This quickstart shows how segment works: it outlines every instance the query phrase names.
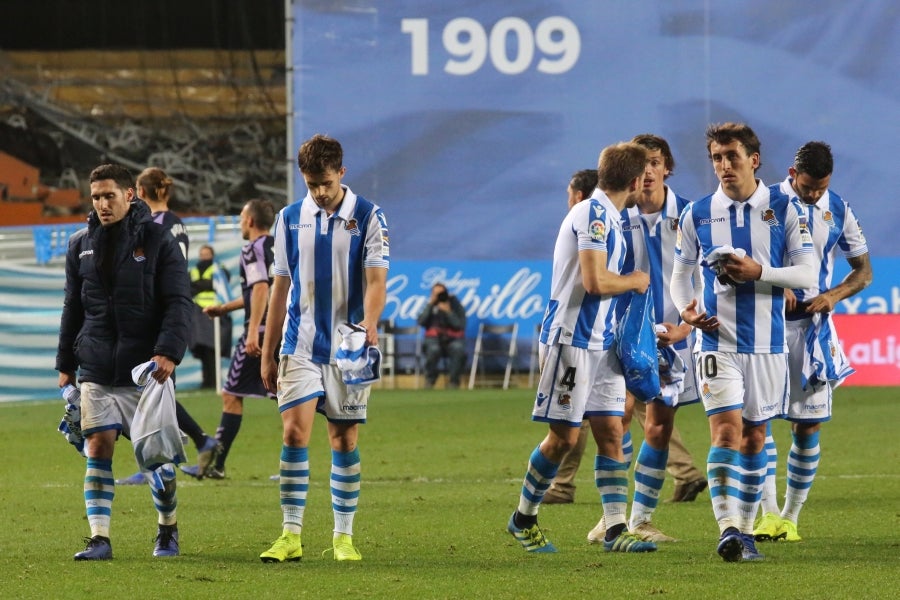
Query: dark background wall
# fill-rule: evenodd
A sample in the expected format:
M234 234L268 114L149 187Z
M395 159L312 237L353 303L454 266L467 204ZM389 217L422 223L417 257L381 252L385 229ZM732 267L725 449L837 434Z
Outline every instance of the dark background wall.
M229 49L284 49L284 0L0 0L0 50L144 49L175 49L198 48Z

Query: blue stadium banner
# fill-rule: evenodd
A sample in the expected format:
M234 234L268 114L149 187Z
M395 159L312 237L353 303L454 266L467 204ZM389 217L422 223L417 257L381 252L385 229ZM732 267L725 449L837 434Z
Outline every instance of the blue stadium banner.
M382 318L403 326L412 324L429 302L432 285L442 282L451 294L456 295L467 312L467 336L474 339L480 322L499 323L519 322L520 337L529 338L540 322L549 296L551 262L547 261L450 261L398 261L393 264L389 273L387 287L387 302Z
M706 152L704 130L712 122L741 121L751 124L762 141L761 179L769 185L784 179L797 148L809 140L827 140L836 153L832 187L853 205L866 231L873 256L900 256L900 237L893 231L900 220L900 204L886 199L885 159L897 153L890 126L900 123L898 4L896 0L711 2L707 0L561 0L477 1L417 0L325 2L320 0L294 0L290 25L292 149L316 132L339 138L345 149L346 182L356 192L384 207L391 227L394 260L545 260L550 258L557 229L565 210L565 187L573 171L595 167L601 147L648 131L667 138L677 159L670 187L690 200L712 193L717 183ZM294 167L294 196L301 197L305 188Z

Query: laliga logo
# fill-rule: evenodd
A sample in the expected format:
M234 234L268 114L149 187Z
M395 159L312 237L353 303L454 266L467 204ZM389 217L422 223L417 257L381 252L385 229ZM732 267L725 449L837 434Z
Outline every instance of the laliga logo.
M445 284L450 292L458 297L468 316L484 320L511 320L526 319L543 312L547 300L533 290L541 283L542 275L524 267L515 272L507 281L494 283L486 290L487 284L483 284L480 277L465 278L459 271L451 275L445 268L436 267L424 271L417 289L410 289L409 275L397 275L387 280L387 299L382 319L416 319L429 301L432 284L439 282Z

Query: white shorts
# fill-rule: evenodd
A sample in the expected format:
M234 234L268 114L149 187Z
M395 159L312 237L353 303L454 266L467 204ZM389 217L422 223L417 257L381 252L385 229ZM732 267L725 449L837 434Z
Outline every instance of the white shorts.
M614 350L590 350L559 344L541 347L542 368L532 415L533 420L545 422L565 422L574 427L580 426L584 418L592 416L623 416L625 406L625 383L620 362Z
M786 333L787 345L789 352L788 362L790 375L790 397L786 419L793 422L813 423L829 421L832 414L832 385L824 385L816 389L803 390L801 374L803 370L803 366L805 350L805 334L811 322L809 318L787 322Z
M783 416L787 408L789 393L787 361L787 354L757 354L705 351L698 353L697 362L698 382L706 414L710 415L741 408L744 420L754 424L761 424L773 418Z
M130 438L130 428L142 392L134 386L114 386L104 385L88 382L83 382L80 389L81 393L82 432L86 436L105 430L115 429Z
M317 402L316 410L324 415L330 421L365 423L370 386L348 386L343 382L341 370L335 365L314 363L311 359L290 355L282 355L278 367L278 386L277 395L279 411L283 412L292 407L313 400Z

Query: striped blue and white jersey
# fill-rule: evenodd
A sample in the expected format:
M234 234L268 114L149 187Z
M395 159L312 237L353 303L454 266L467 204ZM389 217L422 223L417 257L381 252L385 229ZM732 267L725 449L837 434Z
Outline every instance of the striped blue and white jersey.
M386 218L378 206L342 186L345 191L344 199L337 211L330 216L316 205L309 193L302 201L287 206L279 212L274 228L274 276L289 276L291 280L281 353L307 358L319 364L333 363L333 358L341 340L336 328L343 322L358 323L364 317L365 268L389 268L389 239Z
M714 249L725 246L744 249L747 255L759 263L777 268L791 266L789 261L803 254L812 252L812 242L805 217L798 201L764 185L762 181L758 181L758 187L751 197L743 202L736 202L727 197L720 186L714 194L689 204L680 216L675 260L688 265L701 264L704 289L704 307L708 314L716 316L720 324L715 331L700 331L700 350L745 353L785 353L784 288L757 281L728 286L717 282L715 271L704 259Z
M625 247L621 226L621 215L605 194L598 189L592 197L576 204L565 217L560 227L554 250L550 298L542 323L540 339L543 344L560 344L589 349L608 349L613 346L616 317L615 312L617 296L588 294L584 288L578 253L583 250L606 252L606 269L619 275L624 261Z
M808 220L809 231L812 237L816 262L819 266L818 287L794 291L799 301L809 300L831 288L835 260L838 250L848 259L868 253L867 244L860 225L849 205L839 195L827 189L815 205L811 205L798 201ZM783 182L769 187L778 187L780 192L792 198L798 198L792 186L792 181L789 176Z
M688 203L686 199L675 194L673 190L666 185L666 199L660 212L652 214L643 214L636 206L622 211L622 228L627 249L622 272L638 270L648 273L650 277L650 285L656 323L666 322L680 324L682 320L678 311L671 299L670 286L677 234L679 216ZM677 349L687 348L690 336L672 346Z

